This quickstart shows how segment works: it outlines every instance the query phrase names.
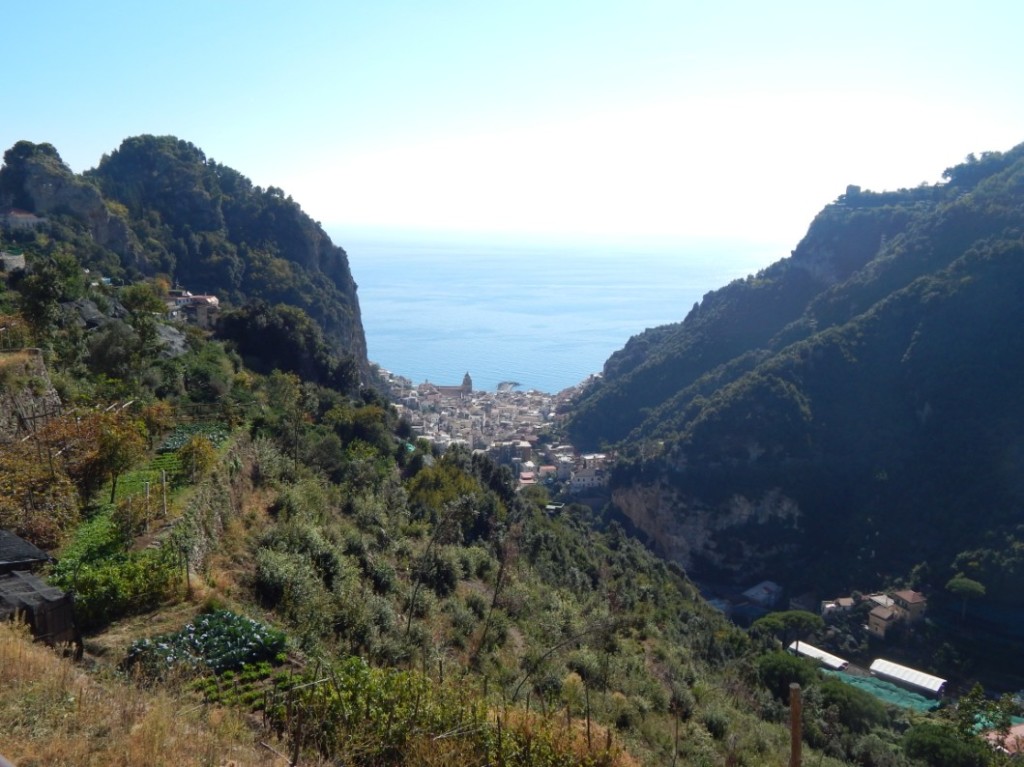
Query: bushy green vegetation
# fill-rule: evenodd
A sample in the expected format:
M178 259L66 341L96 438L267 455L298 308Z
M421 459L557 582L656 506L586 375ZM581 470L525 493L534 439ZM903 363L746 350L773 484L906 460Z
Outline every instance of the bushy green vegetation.
M440 684L417 672L373 668L357 657L316 668L314 673L269 697L266 715L272 726L299 746L310 748L327 758L355 765L399 765L417 762L428 754L446 764L490 763L536 767L557 767L573 765L629 765L631 761L608 729L590 735L589 742L561 720L549 720L520 711L491 714L478 697L468 694L464 684Z
M105 196L124 205L149 269L166 273L197 291L216 293L237 302L243 296L261 299L272 304L287 304L309 314L322 328L336 349L348 351L365 371L365 343L359 323L355 289L344 251L332 245L324 232L281 189L254 187L246 177L208 158L195 145L170 137L139 136L125 140L117 150L104 157L89 177L97 183Z
M992 763L993 754L981 742L959 738L952 729L937 723L925 722L913 727L904 735L902 746L908 756L924 764L945 767L981 767Z
M51 145L22 141L5 153L0 176L0 201L47 215L47 231L8 232L13 242L42 257L23 281L24 314L37 330L58 320L57 302L81 297L85 292L81 272L64 273L61 279L51 279L45 268L61 272L69 257L96 272L129 283L160 275L197 293L211 293L238 306L250 299L290 307L286 310L312 319L330 351L318 351L319 358L335 357L331 375L345 377L349 387L369 371L354 284L344 252L281 189L256 187L242 175L207 158L196 146L169 136L140 136L128 139L84 176L74 175ZM155 341L146 318L146 302L132 301L128 294L129 319L103 325L91 340L93 370L119 379L132 374L133 359ZM30 177L35 185L58 190L41 210L25 185ZM50 295L59 286L63 295Z
M78 527L51 575L52 582L75 595L75 619L83 630L96 629L124 616L150 611L162 603L179 586L181 579L181 564L176 553L167 548L132 551L128 550L130 539L116 522L112 509L107 509Z

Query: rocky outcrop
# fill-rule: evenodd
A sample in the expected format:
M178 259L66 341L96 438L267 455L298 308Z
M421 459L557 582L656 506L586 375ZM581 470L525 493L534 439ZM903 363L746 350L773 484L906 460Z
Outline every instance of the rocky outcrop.
M32 200L34 212L41 215L68 213L86 222L93 237L99 245L109 249L131 262L138 258L139 250L137 239L125 220L109 211L98 189L70 174L55 174L43 165L30 163L27 168L25 188Z
M798 531L801 514L800 506L775 488L756 498L735 494L724 502L713 506L702 503L699 499L685 497L662 483L646 485L637 484L613 490L612 503L646 535L652 548L660 555L685 569L749 575L763 571L768 563L793 545L793 539ZM770 527L774 530L770 536L762 534ZM777 533L780 529L789 533L781 538Z
M167 324L157 324L155 329L157 338L160 345L160 356L166 358L173 358L184 355L188 352L187 336L180 330Z
M129 316L127 311L118 301L111 301L107 312L102 312L94 301L83 298L61 304L66 319L84 329L95 329L115 319L124 319Z
M130 318L128 310L118 301L109 298L106 311L101 311L94 301L84 298L62 304L64 321L72 323L85 330L94 330L115 321L124 321ZM188 350L187 338L180 329L158 321L154 328L160 351L160 357L173 358L185 354Z
M16 200L38 215L68 214L84 222L96 243L117 253L126 263L133 263L139 258L141 251L138 241L125 219L110 210L98 189L72 172L52 147L46 144L38 145L22 141L5 154L4 174L10 182L12 201Z

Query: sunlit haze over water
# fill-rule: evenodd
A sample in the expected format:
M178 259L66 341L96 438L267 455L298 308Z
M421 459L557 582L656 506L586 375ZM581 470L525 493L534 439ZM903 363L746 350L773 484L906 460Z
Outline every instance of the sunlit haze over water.
M705 293L766 266L788 251L772 252L762 245L693 244L672 249L651 246L543 244L459 240L443 242L424 236L423 242L364 240L339 233L334 239L345 244L356 281L370 358L386 369L419 383L458 384L469 371L476 389L493 390L501 381L516 381L524 388L557 393L600 371L607 357L643 329L681 320Z

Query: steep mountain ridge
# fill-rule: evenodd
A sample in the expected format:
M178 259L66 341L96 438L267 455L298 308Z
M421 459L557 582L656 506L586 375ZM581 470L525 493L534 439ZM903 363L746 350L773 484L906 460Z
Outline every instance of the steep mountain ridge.
M5 153L0 176L0 208L18 207L48 218L47 237L75 248L79 260L110 277L126 279L163 274L195 293L214 293L237 306L251 299L297 307L312 317L336 352L351 357L365 378L370 372L356 288L345 251L332 243L328 235L282 189L257 187L237 171L217 163L192 144L170 136L143 136L126 139L117 150L102 158L97 168L80 175L73 174L51 145L21 141Z
M928 561L941 576L967 546L1000 548L1023 516L1019 473L1024 412L1017 400L1024 348L1016 329L1024 318L1019 286L1024 282L1024 146L1003 154L988 154L946 171L947 184L878 194L851 188L818 216L791 257L707 295L682 323L639 335L607 362L604 378L584 393L569 427L579 444L618 443L627 457L616 471L612 498L666 556L708 576L771 573L796 585L840 588L908 573L914 565ZM746 506L769 509L761 516L734 515L729 509ZM652 509L640 499L658 497Z

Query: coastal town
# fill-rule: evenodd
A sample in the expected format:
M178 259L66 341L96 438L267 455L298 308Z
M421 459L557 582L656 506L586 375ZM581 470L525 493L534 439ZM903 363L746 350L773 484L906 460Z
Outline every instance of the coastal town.
M381 374L401 415L409 421L416 435L443 450L452 445L465 445L468 449L486 452L498 463L510 467L517 479L519 486L542 485L553 491L563 491L577 498L601 494L607 485L612 455L603 453L579 454L572 445L555 442L554 436L569 402L583 384L552 394L532 390L521 391L515 382L502 382L495 391L476 391L468 371L459 385L439 385L429 382L414 385L411 380L382 370Z

